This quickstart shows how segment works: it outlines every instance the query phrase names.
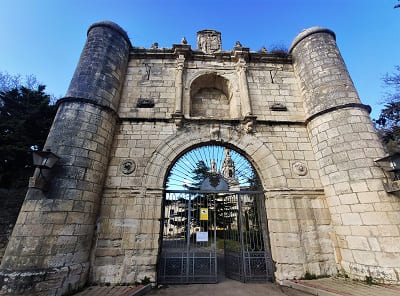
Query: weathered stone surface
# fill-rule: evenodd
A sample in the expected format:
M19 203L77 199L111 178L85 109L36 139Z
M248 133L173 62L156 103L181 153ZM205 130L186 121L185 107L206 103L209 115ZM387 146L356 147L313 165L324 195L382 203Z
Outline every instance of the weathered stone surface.
M144 49L131 46L125 32L115 24L103 22L89 28L88 39L65 99L61 103L46 145L61 158L48 193L32 188L28 191L1 266L10 270L1 272L2 293L17 293L27 291L41 291L42 295L60 295L89 281L99 283L132 283L147 276L155 282L159 245L165 181L172 165L183 153L197 146L211 143L231 147L244 154L255 167L264 188L268 236L277 280L302 277L306 271L320 275L332 275L342 268L352 277L362 279L367 275L384 282L399 282L398 274L400 258L399 239L400 228L399 199L386 193L383 188L384 175L373 161L383 155L383 150L367 112L368 108L361 104L336 44L333 32L322 28L312 28L300 34L294 42L289 55L284 57L264 52L253 52L239 45L231 51L222 50L218 33L203 32L198 50L191 50L190 44L176 45L171 49ZM36 279L26 286L26 279L32 276ZM277 105L286 107L278 109L269 107ZM125 163L135 168L126 170Z

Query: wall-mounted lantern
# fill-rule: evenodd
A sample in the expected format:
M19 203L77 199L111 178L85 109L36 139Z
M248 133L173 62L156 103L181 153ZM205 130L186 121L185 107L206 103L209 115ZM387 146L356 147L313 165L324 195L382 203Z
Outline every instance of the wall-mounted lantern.
M33 151L33 165L38 168L43 169L51 169L60 158L49 150L45 151Z
M384 187L387 192L396 192L400 191L400 153L395 153L374 161L383 169L383 170L386 176L386 182L384 182Z
M50 149L49 149L45 151L34 151L32 152L33 158L33 163L34 167L39 169L39 174L36 176L31 177L29 181L29 187L41 189L45 191L47 189L48 185L48 181L45 176L42 172L43 169L48 170L50 170L57 162L60 158L55 154L50 151Z

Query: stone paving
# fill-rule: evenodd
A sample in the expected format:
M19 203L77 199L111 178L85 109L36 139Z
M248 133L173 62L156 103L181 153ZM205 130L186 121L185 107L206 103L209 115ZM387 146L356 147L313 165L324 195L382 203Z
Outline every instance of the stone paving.
M122 296L143 295L143 293L138 292L142 290L143 290L143 286L136 286L138 287L132 286L92 286L87 288L83 291L76 294L74 295L79 296Z
M333 278L326 278L314 280L297 280L285 281L284 285L310 293L314 295L331 296L337 295L344 296L393 296L400 295L400 286L392 285L375 284L369 285L363 282L356 281L349 279L331 277Z
M312 294L287 287L280 286L276 284L267 282L268 283L249 283L245 284L234 280L228 280L215 284L202 284L180 285L172 285L159 289L154 289L146 295L151 296L156 296L160 295L165 296L184 296L188 295L193 296L240 296L244 295L251 296L262 296L266 295L271 296L310 296Z
M275 296L308 296L312 295L327 296L396 296L400 295L400 286L377 284L369 285L365 283L348 279L338 278L334 277L314 280L295 280L285 281L283 286L271 283L243 283L222 277L218 284L199 284L177 285L167 285L139 295L158 296L178 296L182 295L199 296L212 296L216 295L221 296L239 296L243 295L254 296L262 295ZM132 286L112 286L110 287L92 286L74 296L134 296L141 288Z

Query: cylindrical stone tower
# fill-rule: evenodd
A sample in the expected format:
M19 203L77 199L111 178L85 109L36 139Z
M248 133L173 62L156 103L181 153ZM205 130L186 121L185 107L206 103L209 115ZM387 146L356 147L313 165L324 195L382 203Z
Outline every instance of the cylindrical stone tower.
M325 190L335 232L332 236L335 246L337 262L342 271L355 278L364 279L367 275L379 281L392 282L399 282L400 254L400 219L398 198L385 192L382 183L384 176L380 168L373 161L385 154L369 116L370 107L362 105L336 44L335 35L332 31L319 27L313 27L302 32L293 41L290 51L293 55L295 72L302 92L306 114L308 131L319 168L322 183Z
M88 30L86 43L65 98L58 101L58 111L47 139L45 147L60 157L59 163L52 170L49 191L33 188L29 189L10 240L1 266L3 273L7 270L16 274L22 270L31 276L29 283L23 275L9 278L7 286L11 293L20 294L60 295L85 284L89 268L89 258L103 183L107 167L109 154L117 121L117 112L122 84L127 66L131 44L125 31L112 22L103 21L92 25Z

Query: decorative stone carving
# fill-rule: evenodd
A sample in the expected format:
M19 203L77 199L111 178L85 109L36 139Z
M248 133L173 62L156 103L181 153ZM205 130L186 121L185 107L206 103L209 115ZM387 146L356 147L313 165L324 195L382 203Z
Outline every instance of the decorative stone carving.
M176 129L181 129L183 126L184 120L184 116L180 113L175 113L171 115L173 116L172 117L174 121L175 125L178 128Z
M187 41L185 37L184 36L181 40L181 44L187 45L185 44L187 44Z
M220 32L213 30L203 30L198 32L197 33L197 46L199 50L205 52L203 53L212 54L222 49L221 34Z
M304 176L306 175L308 171L306 165L303 163L298 161L293 163L292 168L294 173L300 176Z
M243 130L247 133L253 133L255 130L256 116L249 115L245 117L242 124Z
M151 49L158 49L158 45L159 46L158 42L154 42L151 47Z
M136 168L136 165L134 161L130 159L126 159L121 163L120 167L123 174L128 175L134 172Z
M235 46L236 47L242 47L242 45L240 41L236 41Z
M260 50L260 52L265 53L267 53L268 52L265 46L262 46Z
M245 129L247 133L252 133L254 130L254 125L253 121L250 121L245 124Z
M219 137L220 133L220 127L218 126L214 126L210 128L210 134L213 139L215 139Z

